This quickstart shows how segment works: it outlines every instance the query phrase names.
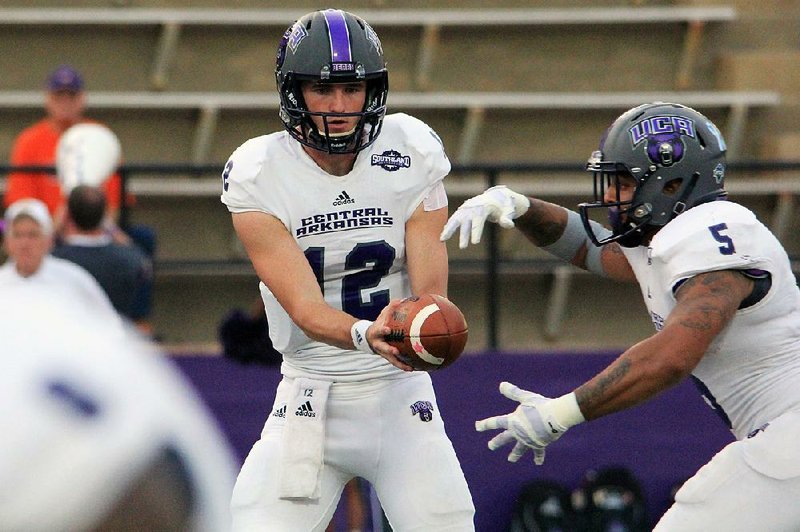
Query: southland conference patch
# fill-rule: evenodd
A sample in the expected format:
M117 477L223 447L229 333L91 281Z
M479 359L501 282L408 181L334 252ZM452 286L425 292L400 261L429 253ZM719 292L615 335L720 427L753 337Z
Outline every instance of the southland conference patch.
M388 150L380 154L373 154L371 157L371 166L381 166L384 170L392 172L399 170L401 168L411 168L411 160L410 156L401 155L400 153L394 150Z

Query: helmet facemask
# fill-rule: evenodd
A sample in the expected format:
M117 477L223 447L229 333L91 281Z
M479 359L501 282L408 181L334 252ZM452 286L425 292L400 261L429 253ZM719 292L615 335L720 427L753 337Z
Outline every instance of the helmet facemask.
M645 226L650 217L643 210L639 208L639 218L634 216L634 198L623 200L620 193L623 179L637 181L623 164L615 162L608 162L602 161L602 152L594 151L587 164L587 169L593 172L593 201L579 204L579 210L584 227L593 243L598 246L617 241L623 246L630 242L634 247L641 240ZM590 223L590 210L605 209L609 225L612 230L612 234L604 238L599 238L595 233ZM607 201L606 196L608 190L615 190L615 196L611 201Z
M334 154L357 153L372 144L380 132L386 111L386 99L388 91L388 77L384 71L382 76L367 80L365 104L361 111L350 113L313 112L308 109L302 94L302 81L317 81L289 74L284 82L285 88L280 90L281 105L280 116L291 136L302 144L321 151ZM329 120L358 116L359 119L354 128L344 133L330 133ZM348 80L336 79L333 83L344 83L362 80L354 79ZM322 127L318 127L312 117L321 117Z

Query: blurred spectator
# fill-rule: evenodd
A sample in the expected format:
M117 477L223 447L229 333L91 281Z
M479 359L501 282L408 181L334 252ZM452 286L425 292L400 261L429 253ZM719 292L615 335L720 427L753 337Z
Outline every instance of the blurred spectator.
M591 532L644 532L649 531L645 496L640 481L631 470L623 466L609 466L596 470L590 469L585 474L581 485L573 494L572 501L582 523L579 529Z
M526 483L517 495L513 510L509 532L562 532L578 530L583 530L578 525L578 519L574 509L570 490L560 482L551 479L539 478ZM622 528L619 532L625 532Z
M89 308L77 308L73 298L40 285L17 285L2 288L3 305L0 311L0 424L4 430L0 443L0 530L12 532L97 531L225 532L230 529L229 501L236 472L234 456L216 425L181 374L138 336L125 329L108 330L105 318Z
M62 65L55 69L46 80L46 117L23 130L15 140L11 151L10 162L12 166L54 166L56 158L56 151L59 139L64 132L74 124L91 121L84 116L85 106L84 82L80 73L69 65ZM59 181L53 174L13 172L9 174L4 201L6 207L22 198L37 198L45 203L51 215L59 227L61 213L65 200ZM119 209L121 196L121 180L119 174L114 174L104 185L112 215L116 217Z
M80 184L72 190L69 196L60 242L54 248L53 255L76 263L91 273L105 291L117 311L132 321L146 334L153 334L150 322L152 284L152 262L136 245L116 242L104 229L103 223L106 213L107 201L101 188Z
M120 319L102 288L98 283L87 271L71 262L50 255L53 243L53 224L45 203L35 199L24 199L16 202L7 209L4 216L5 226L3 244L8 259L0 268L0 292L5 303L7 290L15 286L40 286L55 294L66 294L76 307L81 304L105 315L110 322L118 323Z
M45 203L55 223L56 235L60 234L65 209L66 197L71 190L65 190L61 179L69 172L94 172L101 166L98 162L107 160L111 154L117 154L106 175L95 176L97 186L103 187L108 203L105 227L114 239L122 243L134 242L152 259L155 253L156 237L152 228L143 225L127 226L120 229L117 225L122 199L122 180L116 169L119 163L120 149L118 140L109 129L84 116L85 106L84 82L80 72L68 65L61 65L51 73L46 82L46 117L22 131L15 141L11 151L10 163L14 166L62 166L56 169L56 175L45 173L13 172L9 174L4 201L6 207L21 198L37 198ZM68 151L73 155L59 160L58 154L61 141L68 136L70 129L94 125L103 130L117 142L113 149L99 138L81 134L71 137L75 141ZM132 202L134 196L126 195L125 202Z
M282 360L282 355L274 347L269 335L269 327L265 309L260 296L252 305L249 311L239 308L232 309L221 321L218 328L218 337L222 346L223 356L243 364L258 364L279 366Z

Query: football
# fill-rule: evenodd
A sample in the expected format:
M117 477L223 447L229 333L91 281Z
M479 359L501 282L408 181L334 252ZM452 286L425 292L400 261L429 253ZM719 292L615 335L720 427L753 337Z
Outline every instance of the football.
M391 332L386 338L387 342L400 349L400 358L416 370L433 371L446 367L454 362L464 350L468 335L467 323L460 309L447 298L433 294L405 298L391 315L388 322Z

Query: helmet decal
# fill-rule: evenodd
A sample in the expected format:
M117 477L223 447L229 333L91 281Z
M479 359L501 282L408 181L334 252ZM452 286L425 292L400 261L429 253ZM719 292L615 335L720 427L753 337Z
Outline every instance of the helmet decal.
M652 162L666 166L670 166L682 159L685 147L681 137L685 135L692 138L696 137L694 122L688 118L671 115L660 115L645 118L629 128L632 145L635 147L643 141L647 141L646 150L648 157Z
M658 116L648 117L634 124L629 130L632 143L634 147L643 141L648 140L651 136L663 134L684 135L694 138L696 137L694 122L688 118L677 116L666 116L660 115Z
M293 28L295 26L290 26L284 33L280 41L277 49L276 58L276 70L279 70L282 66L284 62L286 55L286 51L289 40L292 34Z
M289 36L287 42L288 47L293 53L297 53L297 50L302 40L308 36L308 33L306 29L303 25L299 23L295 23L292 28L291 34Z
M350 45L350 38L348 29L343 12L339 10L328 9L322 12L328 27L329 38L330 42L331 60L336 70L335 63L352 63L352 53ZM353 70L351 65L349 70Z
M669 166L682 159L685 147L679 133L667 133L648 136L646 148L648 158L653 162L665 166Z
M717 184L722 184L724 178L725 172L725 168L722 163L718 163L714 169L712 173L714 179Z
M371 26L365 23L365 30L366 36L369 42L371 42L375 49L378 54L383 55L382 45L378 36L376 32L372 28Z

